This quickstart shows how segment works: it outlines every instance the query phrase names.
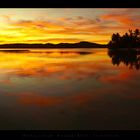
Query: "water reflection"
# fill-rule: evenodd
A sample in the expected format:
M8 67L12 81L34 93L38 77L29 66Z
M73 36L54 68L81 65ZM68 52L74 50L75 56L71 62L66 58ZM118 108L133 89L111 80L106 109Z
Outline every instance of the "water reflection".
M57 49L55 50L49 49L51 50L41 50L17 51L6 51L0 52L0 110L1 108L0 117L1 129L54 129L52 130L61 129L134 129L140 129L140 125L139 121L140 115L139 111L134 110L139 110L140 104L140 89L139 91L140 84L139 80L140 76L140 71L130 71L126 66L114 67L110 62L110 58L107 54L107 49L91 49L83 50L81 49L77 50L73 49L69 50L67 49L61 50ZM111 52L108 54L112 57L116 57L120 59L117 52ZM127 53L123 53L122 56L128 56L132 54L123 55ZM121 61L126 61L121 58Z
M118 66L122 63L129 67L131 69L138 69L136 70L140 69L140 50L136 49L109 49L108 54L111 58L112 59L112 63L113 65L117 65Z
M10 77L14 76L23 77L39 77L43 78L44 77L61 79L65 80L72 79L82 79L90 77L94 75L97 70L98 72L101 68L102 70L103 65L99 65L95 62L101 60L105 62L108 61L107 56L104 54L107 53L103 51L81 50L54 50L50 49L52 50L29 50L31 51L25 53L23 50L7 50L7 52L1 52L0 55L1 55L0 60L1 64L0 66L1 72L3 75L5 74Z

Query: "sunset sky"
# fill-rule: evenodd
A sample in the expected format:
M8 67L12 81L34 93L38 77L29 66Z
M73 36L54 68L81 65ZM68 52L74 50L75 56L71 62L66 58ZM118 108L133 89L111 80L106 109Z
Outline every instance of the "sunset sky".
M6 9L8 8L0 8L0 44L21 43L59 43L63 42L72 43L83 41L88 41L102 44L106 44L110 40L112 33L118 32L121 34L126 32L130 29L140 28L140 8L135 9L129 8L126 9L122 8L117 9L117 8L113 9L109 8L69 8L43 8L38 9L32 8L33 9L25 8L26 9L18 8L16 9L12 8Z

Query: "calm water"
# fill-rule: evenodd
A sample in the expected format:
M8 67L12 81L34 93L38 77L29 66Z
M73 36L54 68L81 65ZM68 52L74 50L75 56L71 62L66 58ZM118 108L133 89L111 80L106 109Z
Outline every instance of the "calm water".
M98 130L111 129L115 130L122 129L140 129L140 85L139 54L124 52L110 52L106 49L67 49L63 50L55 49L41 50L19 51L0 51L0 129L21 129L32 130L45 129L49 130L82 129L89 130L87 129Z

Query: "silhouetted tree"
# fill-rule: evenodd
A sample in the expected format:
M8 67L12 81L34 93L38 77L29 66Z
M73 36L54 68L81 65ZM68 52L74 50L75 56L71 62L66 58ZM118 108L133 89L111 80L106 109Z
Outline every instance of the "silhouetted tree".
M133 31L129 29L129 31L128 29L130 37L133 37Z
M134 32L135 37L139 36L140 34L140 32L137 28Z
M114 34L113 34L111 38L111 42L110 40L109 45L112 45L117 46L120 40L120 34L118 33Z
M114 34L114 32L111 38L111 40L108 44L109 48L131 48L140 47L140 33L139 29L135 29L133 32L133 30L129 30L128 33L126 33L123 35L121 37L119 33Z
M140 42L140 32L137 28L134 32L134 35L136 42Z
M113 34L112 37L112 41L115 43L119 42L120 38L120 37L119 33L115 33L117 34Z

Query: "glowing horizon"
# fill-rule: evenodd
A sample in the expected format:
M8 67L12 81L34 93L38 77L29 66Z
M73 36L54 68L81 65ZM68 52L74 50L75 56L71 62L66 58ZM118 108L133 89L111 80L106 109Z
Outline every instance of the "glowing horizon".
M29 43L27 44L42 43L40 44L49 43L57 44L60 43L74 43L82 41L87 41L102 44L107 44L110 39L112 34L118 32L122 34L126 32L130 29L140 28L140 8L123 8L119 9L115 8L114 9L106 8L32 8L34 9L27 8L21 9L23 8L14 8L10 9L6 8L0 8L0 44Z

